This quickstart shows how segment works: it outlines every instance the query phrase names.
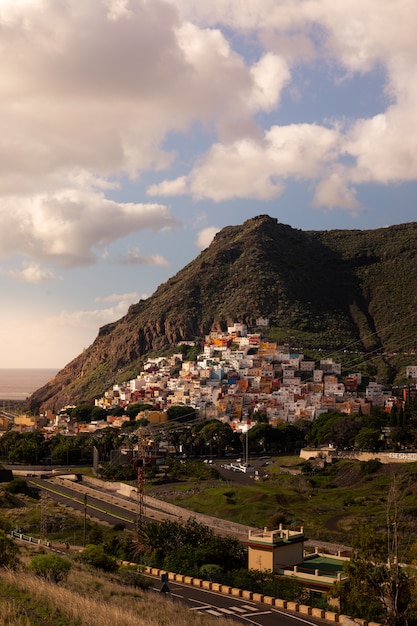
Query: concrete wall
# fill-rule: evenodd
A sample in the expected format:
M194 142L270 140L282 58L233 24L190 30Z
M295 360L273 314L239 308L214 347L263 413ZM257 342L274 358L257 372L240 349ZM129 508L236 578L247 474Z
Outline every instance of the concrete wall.
M334 458L339 459L349 459L361 461L367 461L376 459L385 464L392 463L417 462L417 452L371 452L349 451L340 451L324 448L326 449L302 449L300 452L300 458L306 459L313 458L324 458L329 461Z
M220 534L230 534L239 538L246 540L248 536L249 527L226 520L194 512L186 509L149 496L145 496L144 501L145 507L150 511L155 510L185 520L193 518L200 523L210 527ZM83 477L83 482L106 490L116 495L118 494L136 500L137 496L137 491L135 487L121 483L103 481L97 478Z

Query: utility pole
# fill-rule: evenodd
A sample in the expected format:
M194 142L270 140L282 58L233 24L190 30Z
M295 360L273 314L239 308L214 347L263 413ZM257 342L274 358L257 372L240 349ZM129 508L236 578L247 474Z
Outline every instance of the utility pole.
M142 427L137 430L138 440L138 456L135 462L135 466L137 473L137 517L136 524L138 530L143 526L145 513L144 496L145 472L146 439L144 430Z
M83 547L87 546L86 545L86 531L87 523L86 525L87 511L87 493L85 493L84 496L84 515L83 534Z
M40 512L40 535L41 539L45 539L46 537L46 497L44 493L44 492L41 493Z

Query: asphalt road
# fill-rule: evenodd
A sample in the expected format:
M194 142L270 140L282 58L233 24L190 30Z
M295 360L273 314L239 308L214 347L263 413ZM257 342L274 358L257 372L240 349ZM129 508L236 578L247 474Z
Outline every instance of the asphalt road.
M84 494L76 490L66 486L53 484L48 480L32 478L27 482L47 493L47 496L78 511L85 512L89 516L112 525L119 523L123 523L127 529L134 530L137 518L136 512L109 502L105 495L98 492L96 498L88 494L86 504L84 502Z
M313 619L308 616L304 617L282 611L271 606L213 592L173 582L168 582L169 593L171 597L187 604L191 611L209 615L213 617L227 617L241 623L262 626L295 626L303 624L305 626L314 626L323 625L323 621ZM158 581L154 588L156 592L160 590L162 584Z

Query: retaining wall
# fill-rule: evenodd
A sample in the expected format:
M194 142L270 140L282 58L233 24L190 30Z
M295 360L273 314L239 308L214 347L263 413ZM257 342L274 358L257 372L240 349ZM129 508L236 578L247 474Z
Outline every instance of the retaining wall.
M194 512L189 510L153 497L145 495L144 500L145 508L154 509L172 516L186 520L193 517L198 522L216 530L220 534L229 534L246 540L248 536L249 527L226 520ZM108 491L114 494L118 494L136 500L137 494L137 489L129 485L123 483L111 482L108 483L97 478L83 477L83 482L88 485L95 486Z

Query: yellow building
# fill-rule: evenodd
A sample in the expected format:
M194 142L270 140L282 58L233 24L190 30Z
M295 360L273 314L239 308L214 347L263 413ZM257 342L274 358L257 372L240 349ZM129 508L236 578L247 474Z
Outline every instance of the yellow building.
M250 530L246 544L248 548L248 569L267 570L273 572L277 572L286 568L303 562L304 554L304 543L305 539L303 531L303 527L296 529L284 528L281 523L279 528L269 531L266 527L262 530Z
M14 420L14 424L15 426L24 427L35 427L36 422L36 418L37 417L24 414L15 417Z
M147 419L151 423L162 423L168 421L167 411L145 410L139 413L136 417L137 421L141 419Z

